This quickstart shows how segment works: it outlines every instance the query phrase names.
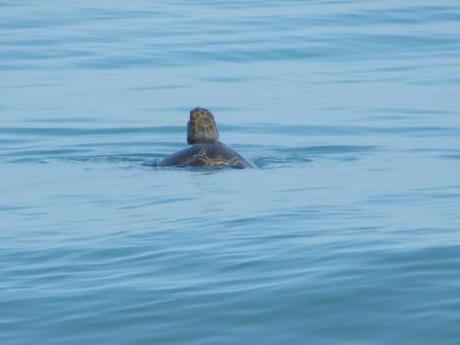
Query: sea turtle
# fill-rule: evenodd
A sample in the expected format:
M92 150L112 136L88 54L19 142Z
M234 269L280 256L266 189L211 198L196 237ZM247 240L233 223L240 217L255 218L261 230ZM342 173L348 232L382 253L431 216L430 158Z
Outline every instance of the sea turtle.
M253 164L226 145L218 141L219 137L217 126L212 113L206 109L197 107L190 112L190 118L187 128L187 142L189 146L173 154L168 156L159 163L160 166L197 166L220 167L243 168L253 167Z

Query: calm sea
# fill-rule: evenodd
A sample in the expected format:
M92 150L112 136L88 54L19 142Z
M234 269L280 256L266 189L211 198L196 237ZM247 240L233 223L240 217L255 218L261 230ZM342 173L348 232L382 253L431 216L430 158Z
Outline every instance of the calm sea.
M383 345L460 344L460 5L458 0L353 1L309 0L195 0L124 0L76 1L0 0L0 345L65 344L131 345L298 344ZM256 169L215 171L156 167L157 161L185 146L187 113L198 105L215 113L223 141L256 164Z

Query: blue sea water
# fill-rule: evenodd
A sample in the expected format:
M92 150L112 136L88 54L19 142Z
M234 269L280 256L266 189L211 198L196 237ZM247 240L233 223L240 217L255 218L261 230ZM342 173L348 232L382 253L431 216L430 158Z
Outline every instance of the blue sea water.
M460 344L460 3L456 0L397 1L269 0L74 1L0 0L0 345L58 344L197 344L376 344ZM155 167L157 161L185 146L187 113L197 105L214 111L223 141L258 165L256 169L215 171Z

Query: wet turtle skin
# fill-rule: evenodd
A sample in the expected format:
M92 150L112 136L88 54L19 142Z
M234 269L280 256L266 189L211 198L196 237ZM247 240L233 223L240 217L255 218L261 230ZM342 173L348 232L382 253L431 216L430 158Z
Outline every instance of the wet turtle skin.
M197 107L190 112L190 119L187 125L187 144L193 144L211 142L218 141L219 137L219 133L217 127L214 117L212 113L206 109Z
M236 168L248 168L253 167L253 164L244 158L228 146L218 141L219 135L216 123L211 112L203 108L195 108L190 113L190 118L187 128L187 142L189 146L165 158L159 165L162 166L195 167L199 166L221 168L225 167Z

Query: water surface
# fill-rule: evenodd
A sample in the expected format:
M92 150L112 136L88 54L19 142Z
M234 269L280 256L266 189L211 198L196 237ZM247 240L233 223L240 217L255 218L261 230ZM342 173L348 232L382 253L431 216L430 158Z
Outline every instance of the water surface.
M460 139L460 8L457 1L255 1L107 1L4 1L0 1L0 307L0 343L9 345L48 344L348 344L457 344L460 337ZM257 169L212 171L155 167L157 161L185 146L185 126L189 111L197 105L214 111L223 141L254 162Z

